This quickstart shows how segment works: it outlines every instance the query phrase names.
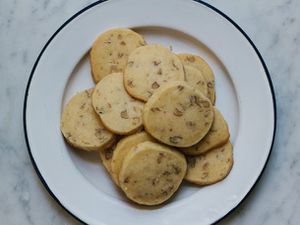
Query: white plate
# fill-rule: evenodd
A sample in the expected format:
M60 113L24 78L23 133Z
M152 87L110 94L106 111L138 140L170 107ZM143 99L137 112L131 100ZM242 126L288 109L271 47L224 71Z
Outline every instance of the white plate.
M252 188L263 170L271 150L275 129L275 102L270 79L267 69L254 45L242 30L232 21L222 13L205 3L188 0L155 0L151 1L131 0L113 0L105 2L97 2L79 12L64 24L51 38L43 49L34 66L27 88L24 107L24 125L29 152L36 170L47 189L63 207L81 221L90 224L162 224L167 225L198 224L209 224L217 221L237 206ZM216 76L217 107L221 110L228 122L234 147L234 167L226 179L214 185L200 188L184 184L174 198L166 205L151 208L142 207L129 203L111 182L95 154L81 154L66 145L59 129L60 117L63 105L76 92L93 86L87 54L93 42L98 34L112 27L130 27L144 35L148 43L160 43L166 46L172 45L174 52L190 52L203 56L211 66Z

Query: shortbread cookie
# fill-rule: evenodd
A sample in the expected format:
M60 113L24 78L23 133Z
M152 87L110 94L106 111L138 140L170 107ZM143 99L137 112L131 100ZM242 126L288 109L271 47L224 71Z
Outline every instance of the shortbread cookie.
M208 132L212 124L214 117L213 107L209 99L200 92L195 90L184 82L173 82L166 85L152 96L145 105L143 115L143 121L146 131L150 133L153 137L166 144L177 147L188 147L193 145L200 141Z
M92 47L90 53L90 59L93 78L96 83L100 81L104 77L109 74L115 72L123 72L127 62L128 56L132 51L138 47L145 45L145 42L142 36L133 31L129 29L121 28L115 28L107 31L103 33L97 38Z
M207 134L200 142L195 145L185 149L181 149L183 153L189 155L198 155L208 151L209 150L217 147L226 143L229 139L230 135L227 124L219 110L217 110L214 106L214 120L211 128Z
M161 86L171 81L184 80L184 72L182 64L178 57L174 54L168 49L156 44L136 48L130 55L128 59L128 63L124 73L124 83L125 87L129 94L138 99L145 101L147 101L155 91L159 90Z
M119 178L120 186L129 199L139 204L146 205L155 205L160 204L167 200L175 193L182 181L182 180L186 173L187 165L185 157L180 153L170 148L163 145L151 142L143 142L134 147L125 158L121 169Z
M154 141L154 140L150 135L145 132L139 132L141 133L134 134L130 136L128 136L120 140L117 145L112 157L111 168L113 173L114 179L114 180L118 181L119 173L122 166L123 161L126 156L131 149L132 148L138 144L147 141Z
M197 156L193 156L187 157L188 164L188 168L187 173L185 177L185 180L198 185L207 185L215 183L225 178L229 173L232 167L233 163L233 152L231 143L227 142L226 144L220 147L216 148L201 155Z
M202 75L201 71L191 66L186 65L185 67L184 65L185 75L185 81L186 81L188 85L204 94L207 98L208 96L208 90L207 86L206 81Z
M206 81L208 90L208 97L214 105L215 101L215 78L212 70L206 61L200 57L195 55L189 54L178 54L179 57L184 65L189 65L201 71L202 74Z
M92 102L95 110L100 117L105 127L114 133L123 135L132 133L139 129L142 125L142 120L141 116L143 108L144 103L135 99L128 95L124 88L123 81L123 73L114 73L104 77L96 86L92 98Z
M71 99L65 107L62 114L60 127L63 134L68 143L77 148L88 151L94 151L99 150L105 147L114 137L114 135L104 127L100 119L93 109L92 102L92 95L93 89L90 89L79 93L72 97Z

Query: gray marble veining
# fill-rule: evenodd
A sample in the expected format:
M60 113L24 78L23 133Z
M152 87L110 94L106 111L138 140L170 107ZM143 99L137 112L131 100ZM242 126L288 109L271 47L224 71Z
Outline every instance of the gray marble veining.
M278 125L276 138L272 155L264 173L255 188L239 208L223 220L219 224L255 224L259 225L284 224L300 224L300 137L300 123L298 117L300 109L300 1L295 0L225 1L218 1L208 0L207 2L215 6L235 20L247 33L257 46L265 60L272 77L277 99ZM51 0L44 0L10 1L0 0L0 135L0 218L1 224L22 224L26 225L39 224L80 224L67 214L51 197L43 187L37 177L30 161L25 144L22 123L22 116L23 98L27 81L30 71L39 52L52 33L69 17L93 1Z

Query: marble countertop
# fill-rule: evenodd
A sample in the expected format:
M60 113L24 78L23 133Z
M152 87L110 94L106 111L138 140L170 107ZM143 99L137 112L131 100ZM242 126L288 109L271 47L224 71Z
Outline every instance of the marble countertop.
M279 0L241 1L237 0L225 1L206 0L211 4L221 10L239 24L246 32L254 42L260 51L269 69L273 82L277 99L278 127L273 152L263 175L251 193L237 209L218 224L300 224L300 137L300 123L298 117L300 107L300 0ZM42 185L35 172L29 158L24 138L22 118L23 99L26 85L31 69L41 49L49 38L63 22L92 1L68 0L42 0L10 1L0 0L0 115L0 218L1 224L18 225L49 224L53 225L64 224L79 224L54 201Z

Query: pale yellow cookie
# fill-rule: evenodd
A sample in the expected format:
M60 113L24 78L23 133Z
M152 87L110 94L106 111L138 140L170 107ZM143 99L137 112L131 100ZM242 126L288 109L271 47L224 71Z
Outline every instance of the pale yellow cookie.
M126 137L120 140L117 145L112 157L111 167L114 178L114 180L118 181L120 170L122 166L123 161L126 156L131 149L133 147L140 143L147 141L154 141L154 140L150 135L145 132L141 132Z
M232 167L233 163L233 151L231 143L229 141L224 145L209 151L201 155L197 156L191 156L187 157L188 164L188 168L187 173L185 177L185 180L198 185L207 185L215 183L225 178L229 173Z
M132 133L136 131L141 128L142 124L142 119L141 117L144 103L135 99L128 95L124 88L123 81L123 73L114 73L104 77L96 86L92 98L92 102L95 110L100 117L105 127L114 133L123 135Z
M104 77L109 74L115 72L123 72L126 65L129 54L136 48L145 45L145 42L142 36L133 31L129 29L121 28L117 28L115 29L111 29L103 33L97 38L92 47L90 53L91 70L92 72L93 78L96 83L100 81Z
M105 168L111 177L114 182L114 183L118 185L118 179L117 181L113 175L113 174L111 166L112 159L113 153L115 150L115 146L116 148L115 142L112 142L112 145L109 147L100 151L99 152L100 158Z
M207 134L200 142L195 145L188 148L182 149L182 153L189 155L197 155L201 154L226 143L229 139L230 135L227 124L219 110L218 111L216 107L214 107L214 120L211 128Z
M186 65L184 66L185 74L185 81L186 81L188 85L204 94L207 98L208 96L208 90L207 86L206 81L202 75L201 71L191 66Z
M178 56L181 60L184 66L185 65L189 65L201 71L202 74L206 81L208 90L208 97L214 105L215 101L215 79L214 74L212 70L206 61L199 56L194 55L190 54L178 54Z
M174 54L168 49L156 44L136 48L130 55L128 59L128 63L124 73L124 83L125 87L129 94L138 99L145 101L147 101L155 91L159 90L161 86L171 81L184 80L184 72L182 64L178 57Z
M65 107L62 114L60 127L63 134L68 143L77 148L88 151L94 151L99 150L103 148L113 140L114 135L104 127L100 119L93 109L91 96L92 96L93 89L90 89L79 93L72 97Z
M143 142L132 148L132 149L125 158L121 169L119 178L120 186L129 199L139 204L146 205L155 205L163 203L173 195L181 183L186 173L187 165L185 157L177 151L163 145L151 142Z
M200 92L195 90L184 82L173 82L166 85L152 96L145 105L143 115L143 122L146 131L150 133L153 137L166 144L177 147L188 147L193 145L200 141L208 132L212 124L214 116L213 107L209 99Z

